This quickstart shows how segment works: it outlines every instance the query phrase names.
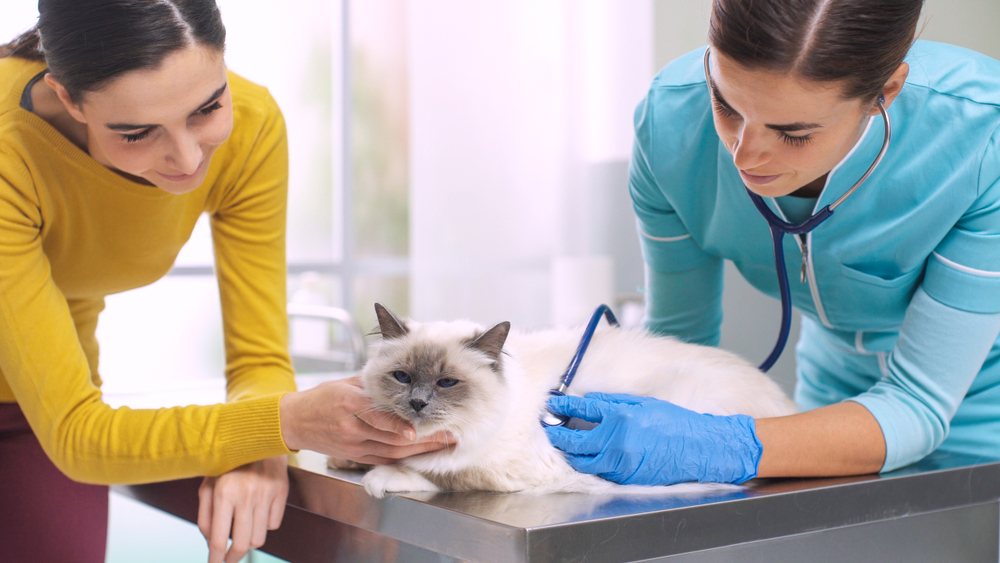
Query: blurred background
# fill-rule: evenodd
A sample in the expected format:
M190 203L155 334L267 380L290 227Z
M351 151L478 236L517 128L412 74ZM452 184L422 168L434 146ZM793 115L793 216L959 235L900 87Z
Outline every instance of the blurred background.
M711 0L507 0L500 2L373 0L219 0L228 33L226 59L230 69L268 87L282 108L288 125L291 170L288 232L289 296L294 301L334 305L352 311L365 333L375 326L372 304L378 300L399 314L422 320L469 318L485 323L507 320L522 329L581 322L599 301L609 301L627 324L641 321L643 270L627 186L633 111L658 69L674 58L705 43ZM102 345L101 371L107 393L122 395L183 388L193 382L222 382L224 363L219 305L207 221L200 223L169 276L148 287L109 297L97 331ZM200 560L207 551L195 527L113 495L108 562ZM1000 59L1000 3L995 0L926 0L921 38L959 44ZM778 329L780 304L756 293L728 265L722 345L758 363L770 349ZM33 24L38 14L31 0L6 1L0 40L11 38ZM771 372L788 391L794 380L794 360L789 352Z

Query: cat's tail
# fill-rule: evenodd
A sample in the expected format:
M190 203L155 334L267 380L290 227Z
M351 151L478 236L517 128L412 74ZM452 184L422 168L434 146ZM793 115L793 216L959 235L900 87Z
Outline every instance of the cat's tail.
M712 496L739 491L744 488L738 485L715 483L683 483L665 486L620 485L596 476L573 471L564 475L557 481L527 490L523 494L574 493L602 494L658 495L669 496Z

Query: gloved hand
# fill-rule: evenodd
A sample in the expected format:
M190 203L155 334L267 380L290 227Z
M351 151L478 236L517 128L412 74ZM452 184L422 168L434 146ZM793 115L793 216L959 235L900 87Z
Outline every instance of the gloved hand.
M555 413L599 423L593 430L573 430L563 427L549 427L545 429L552 444L566 453L568 462L577 471L593 474L621 484L664 485L693 481L728 483L741 483L756 476L762 447L755 433L755 421L747 415L717 416L697 413L658 399L620 394L589 393L585 397L557 396L549 399L549 409Z

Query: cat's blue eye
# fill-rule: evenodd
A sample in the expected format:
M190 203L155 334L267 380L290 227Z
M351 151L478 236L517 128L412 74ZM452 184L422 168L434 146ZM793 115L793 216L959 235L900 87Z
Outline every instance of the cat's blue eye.
M401 383L407 384L411 382L411 378L406 372L400 371L395 371L391 373L395 379Z
M456 379L450 378L444 378L437 381L437 385L441 387L446 388L452 387L460 382Z

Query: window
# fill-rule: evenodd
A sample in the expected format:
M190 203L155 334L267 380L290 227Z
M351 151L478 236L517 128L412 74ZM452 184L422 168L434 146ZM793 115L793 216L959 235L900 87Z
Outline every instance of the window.
M306 278L327 304L349 309L365 332L376 325L372 303L379 300L400 314L408 314L409 282L408 127L405 2L386 0L344 1L298 0L293 11L262 0L219 0L227 32L227 66L235 72L269 88L285 115L289 136L290 174L287 242L290 298L294 299ZM218 292L212 269L212 246L207 217L202 218L169 275L150 286L109 297L97 331L102 345L101 369L106 391L117 392L174 386L172 382L223 377L224 361Z

